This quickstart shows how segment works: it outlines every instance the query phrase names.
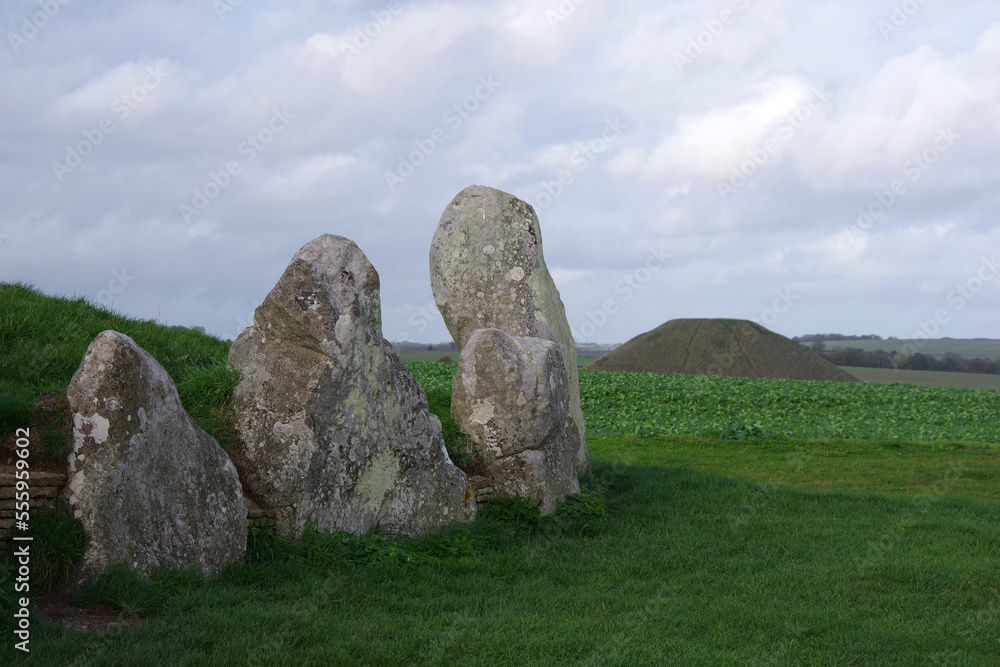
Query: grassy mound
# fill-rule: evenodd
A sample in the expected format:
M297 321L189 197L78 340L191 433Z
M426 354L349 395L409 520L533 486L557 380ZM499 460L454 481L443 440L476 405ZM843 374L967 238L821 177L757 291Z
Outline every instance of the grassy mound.
M135 320L110 310L95 305L83 298L70 299L48 296L27 285L0 283L0 436L29 424L33 408L41 395L67 387L93 338L103 331L112 329L130 336L165 368L177 384L183 400L186 388L196 391L211 391L201 386L224 372L229 343L191 329L174 329L152 321ZM190 401L184 404L197 422L201 416Z
M653 330L640 335L588 365L584 369L642 372L679 373L686 374L857 382L857 378L789 339L751 321L726 319L677 319L668 322Z

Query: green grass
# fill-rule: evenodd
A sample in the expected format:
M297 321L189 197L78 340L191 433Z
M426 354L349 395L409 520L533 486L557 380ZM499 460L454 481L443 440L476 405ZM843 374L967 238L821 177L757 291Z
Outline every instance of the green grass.
M596 440L594 485L607 501L608 515L591 521L586 530L549 530L524 516L494 522L506 528L505 537L473 551L415 563L398 558L331 557L337 544L296 545L276 559L233 566L211 583L172 571L148 583L118 572L90 595L106 604L150 615L136 627L89 633L70 632L35 620L32 648L39 664L69 664L82 658L87 664L399 664L846 664L918 665L958 653L967 664L992 664L997 654L996 612L1000 611L1000 502L965 499L955 493L889 497L866 491L822 491L736 478L663 464L619 463L604 456L609 448L626 457L631 446L638 458L647 443ZM5 642L0 657L12 655Z
M770 438L879 440L944 443L967 442L1000 443L1000 393L995 391L898 384L845 383L694 375L580 370L581 399L587 434L613 436L729 436L732 440L748 434ZM457 365L453 364L404 362L426 389L428 396L435 395L441 405L447 405Z
M580 374L594 474L561 514L547 519L518 501L495 502L470 525L456 526L427 540L390 540L378 535L307 535L292 543L253 531L248 558L209 582L184 570L164 570L147 581L124 570L111 571L77 599L146 617L134 626L82 634L32 617L32 654L24 660L9 637L0 643L0 664L349 664L490 665L499 664L870 665L998 664L1000 601L1000 456L985 414L997 415L996 392L855 384L661 376L595 371ZM223 410L234 379L223 366L227 346L143 323L125 323L170 362L189 411L224 435ZM454 443L460 436L447 414L455 364L409 363ZM0 299L0 370L28 354L40 333ZM33 393L69 380L55 361L27 387ZM9 567L0 568L0 611L9 623L13 583ZM114 315L87 311L97 335ZM823 425L828 433L859 431L862 435L811 437ZM688 430L685 436L647 437L680 426ZM17 388L22 380L5 370L0 379ZM767 430L781 437L737 439ZM71 357L57 345L45 358ZM13 321L24 333L17 339L6 329ZM19 353L8 355L8 341L16 340Z
M588 442L592 456L614 463L689 468L704 472L810 489L862 491L897 496L905 496L940 491L943 479L950 495L985 500L1000 500L1000 449L984 446L939 446L924 444L875 441L756 440L737 442L708 438L609 438L590 436Z
M944 387L995 390L1000 390L1000 375L970 373L964 372L920 371L855 367L842 367L847 371L865 382L884 384L899 383Z
M74 521L53 511L33 511L31 515L30 528L27 534L32 537L30 548L31 585L40 591L49 591L55 589L66 581L77 559L83 552L85 537L81 527Z

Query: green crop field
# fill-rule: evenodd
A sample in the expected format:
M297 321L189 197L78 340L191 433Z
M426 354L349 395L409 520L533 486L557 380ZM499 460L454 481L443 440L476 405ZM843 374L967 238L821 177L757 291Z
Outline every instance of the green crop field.
M909 341L901 340L861 341L823 341L827 349L856 348L868 351L882 350L886 352L894 351L906 354L912 354L916 351L927 355L942 356L949 352L953 352L969 359L978 358L996 359L1000 357L1000 340L994 339L955 339L945 338L916 341L916 350L906 347ZM806 345L811 346L813 342Z
M246 557L209 580L189 571L164 568L148 580L116 569L69 597L69 602L122 614L135 624L85 632L61 626L32 611L30 656L13 649L16 562L8 548L0 563L0 664L81 665L155 664L630 665L998 665L1000 598L1000 392L900 384L845 383L582 371L579 380L594 471L555 516L542 517L526 503L497 499L482 507L475 521L423 539L309 533L290 542L253 530ZM209 337L121 317L82 302L52 299L20 287L0 285L0 432L23 423L37 394L65 386L90 339L105 327L123 330L152 352L180 382L182 401L192 417L226 446L226 401L234 379L224 370L228 345ZM48 571L50 583L79 543L70 527L38 514L32 518L32 572ZM456 364L404 361L421 382L453 453L463 440L448 412ZM34 599L51 584L31 580Z
M889 385L643 373L618 373L602 371L581 371L581 396L588 433L607 435L709 435L727 438L764 437L827 439L837 438L933 442L1000 442L1000 393L994 391L929 387L899 384Z
M967 373L936 371L920 371L855 367L842 367L847 371L865 382L884 384L899 383L916 384L930 386L996 390L1000 390L1000 375L975 373Z

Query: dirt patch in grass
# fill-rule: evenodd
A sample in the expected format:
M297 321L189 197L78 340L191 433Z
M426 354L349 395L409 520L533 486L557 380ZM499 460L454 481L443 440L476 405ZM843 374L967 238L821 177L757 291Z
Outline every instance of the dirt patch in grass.
M41 396L33 409L31 419L26 426L29 430L29 455L30 471L35 472L67 473L67 458L72 448L73 423L65 388L47 393ZM17 458L17 446L18 432L16 431L0 439L0 465L13 467Z
M75 607L59 596L53 593L49 593L34 599L34 611L39 615L71 629L87 631L103 630L118 626L131 626L144 619L138 617L129 617L121 613L99 608L87 607Z

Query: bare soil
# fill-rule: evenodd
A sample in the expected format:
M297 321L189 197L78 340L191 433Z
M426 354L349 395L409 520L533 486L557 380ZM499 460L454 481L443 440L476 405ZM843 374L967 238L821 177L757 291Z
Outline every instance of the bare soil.
M138 617L129 617L119 612L115 612L104 609L88 607L75 607L57 594L49 593L34 599L34 612L56 623L62 624L67 628L86 631L103 630L118 626L131 626L142 620Z
M29 458L31 472L67 473L67 458L71 450L73 424L65 388L42 395L37 402L27 427L30 433ZM14 467L16 452L17 430L15 432L0 438L0 466Z

